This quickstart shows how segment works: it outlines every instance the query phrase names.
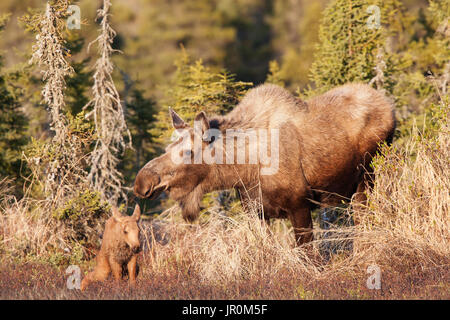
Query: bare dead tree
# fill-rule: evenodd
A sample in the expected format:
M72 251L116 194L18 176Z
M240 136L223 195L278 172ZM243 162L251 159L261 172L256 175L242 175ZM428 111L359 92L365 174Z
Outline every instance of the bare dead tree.
M131 147L131 135L127 127L125 120L123 107L117 90L112 79L113 65L111 57L114 51L112 47L112 43L116 33L111 27L108 20L111 4L111 0L104 0L102 8L98 10L97 19L101 21L101 25L100 34L95 41L98 45L98 52L100 56L96 63L95 68L93 92L93 99L88 105L94 108L87 116L93 116L94 119L97 138L94 149L91 155L91 169L89 173L88 178L93 188L101 193L103 198L115 202L121 197L126 199L126 195L122 187L122 175L117 169L118 159L118 155L128 147ZM129 142L128 145L124 138L124 134L128 136Z
M65 57L63 30L65 23L64 18L69 4L68 0L58 0L51 5L48 1L45 14L37 16L38 33L35 44L32 49L32 57L29 63L36 63L41 69L42 77L45 84L42 90L43 101L47 105L50 115L50 129L55 133L50 142L44 143L37 153L31 158L26 158L37 180L44 185L44 189L47 199L51 201L53 205L58 203L74 192L74 186L79 186L81 182L86 180L86 173L80 164L83 157L81 153L83 143L76 135L70 135L68 119L64 114L66 106L64 99L64 91L66 87L65 77L71 75L74 71Z

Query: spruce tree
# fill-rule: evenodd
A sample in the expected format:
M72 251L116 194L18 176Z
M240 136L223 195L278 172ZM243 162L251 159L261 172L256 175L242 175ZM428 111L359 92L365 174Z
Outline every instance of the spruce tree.
M23 113L17 97L20 93L8 84L8 75L1 72L2 66L2 58L0 55L0 177L10 176L16 178L20 176L20 168L22 148L25 146L28 140L26 136L27 124L27 119ZM3 15L0 19L0 33L4 28L8 17Z
M309 83L308 73L314 58L315 47L318 41L319 25L323 10L327 1L323 0L310 1L306 0L279 0L274 2L273 15L269 20L272 35L271 44L274 49L274 55L280 63L279 75L284 81L286 87L293 91L299 88L303 88Z
M220 114L224 114L231 110L239 101L251 84L246 82L235 81L234 76L223 70L219 72L215 72L203 64L202 59L192 63L187 53L183 50L181 57L176 62L177 70L173 84L167 94L167 97L162 109L156 117L157 121L151 133L159 143L167 143L168 139L173 131L169 117L168 107L171 107L187 122L191 124L197 114L202 111L209 115Z
M123 1L123 3L118 2L112 9L112 18L117 26L118 37L115 48L123 51L125 55L116 55L115 60L119 68L127 71L131 78L137 81L135 89L144 90L149 95L159 100L164 98L167 85L172 81L176 69L173 62L177 59L180 44L182 44L190 54L201 59L206 63L216 68L224 67L228 49L235 41L236 33L233 26L225 25L223 14L217 7L223 0L170 1L164 0L139 0L139 6L131 6Z
M326 7L321 21L319 33L319 42L313 63L310 72L310 79L316 88L315 93L320 93L348 82L363 82L368 83L377 76L377 66L382 60L385 65L383 72L383 88L392 91L393 83L391 78L393 73L397 71L394 61L396 58L387 40L397 35L403 27L402 22L404 14L402 4L398 0L380 1L356 0L334 0ZM309 89L308 95L314 93Z
M121 162L119 167L124 174L125 181L130 185L133 184L135 176L141 167L148 161L156 155L158 150L155 146L152 135L149 132L154 123L155 117L157 110L157 104L155 100L150 98L146 98L143 91L136 88L132 89L128 99L125 102L127 113L126 118L128 127L132 136L133 148L135 150L127 150Z
M283 87L285 86L285 82L284 80L282 71L277 61L275 60L269 62L269 72L268 74L265 82L268 83L275 84Z

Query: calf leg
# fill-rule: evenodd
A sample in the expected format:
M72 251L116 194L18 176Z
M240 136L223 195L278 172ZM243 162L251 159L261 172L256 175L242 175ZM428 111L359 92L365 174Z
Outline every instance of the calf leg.
M122 265L121 265L115 261L111 259L110 262L111 270L114 278L116 282L119 282L122 278Z
M128 262L127 266L129 277L129 281L130 285L134 287L136 282L137 268L137 255L133 255L133 256L129 262Z
M103 281L107 279L111 270L108 260L103 256L97 256L97 264L94 270L87 275L82 281L80 289L84 291L91 282L99 281Z

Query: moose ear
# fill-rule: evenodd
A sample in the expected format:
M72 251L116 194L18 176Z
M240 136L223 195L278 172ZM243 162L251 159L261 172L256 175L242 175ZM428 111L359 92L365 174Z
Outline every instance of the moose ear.
M210 129L209 121L204 111L202 111L196 115L194 122L194 129L200 136L204 137L206 131Z
M185 128L188 126L184 121L173 109L169 107L169 112L172 120L172 124L173 126L176 130L180 130Z
M122 216L118 209L114 204L112 207L113 218L118 222L120 222L122 220Z
M133 218L137 221L139 221L141 214L141 210L139 205L137 204L136 204L132 217Z

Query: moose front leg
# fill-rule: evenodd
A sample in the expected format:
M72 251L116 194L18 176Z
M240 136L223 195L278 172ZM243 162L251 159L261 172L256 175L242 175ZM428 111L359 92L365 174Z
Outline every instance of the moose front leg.
M134 287L136 282L137 266L137 255L134 255L128 263L127 266L129 277L129 282L132 287Z
M115 261L111 259L113 261L110 261L111 270L114 278L117 284L122 278L122 265Z
M311 215L309 207L302 207L297 209L289 214L289 218L292 224L294 231L296 241L296 245L299 246L305 243L307 243L313 240L313 227Z

